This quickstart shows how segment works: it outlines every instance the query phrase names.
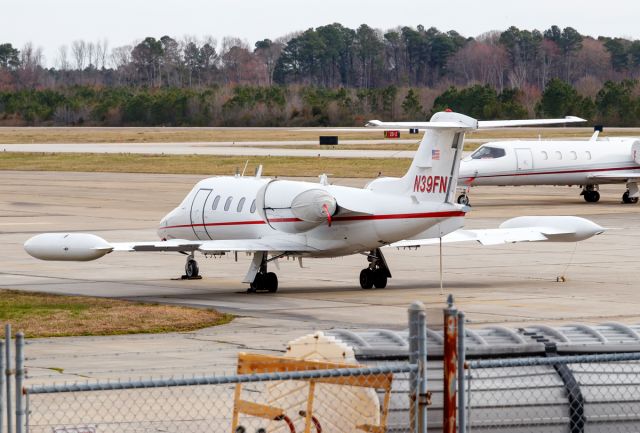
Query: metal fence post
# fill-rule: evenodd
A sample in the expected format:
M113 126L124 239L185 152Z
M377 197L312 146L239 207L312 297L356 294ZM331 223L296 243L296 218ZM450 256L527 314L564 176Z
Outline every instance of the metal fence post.
M5 359L6 389L6 406L7 428L7 433L13 433L13 425L12 406L11 401L12 397L11 392L11 378L12 374L11 363L11 325L6 323L5 330Z
M23 382L25 373L24 368L24 333L18 332L15 339L16 348L15 353L16 358L15 363L16 370L15 373L15 394L16 398L15 402L16 428L16 433L23 433L24 425L24 405Z
M457 382L456 378L457 362L457 310L453 305L453 296L449 295L447 299L448 306L444 310L444 357L443 355L444 369L443 400L443 433L456 433L456 390Z
M423 302L415 301L410 306L408 310L409 330L409 362L414 365L418 364L418 342L420 330L419 325L419 319L420 313L424 312L425 308ZM411 371L409 379L410 388L409 390L410 418L409 416L410 430L412 433L416 433L417 423L418 382L419 378L419 373Z
M426 311L421 311L418 316L419 323L418 354L418 373L419 377L418 412L418 431L421 433L427 433L427 407L429 399L427 393L427 340Z
M464 312L460 311L458 313L458 390L457 388L458 396L458 433L466 433L466 412L465 389L465 365L466 359L465 336L465 316Z

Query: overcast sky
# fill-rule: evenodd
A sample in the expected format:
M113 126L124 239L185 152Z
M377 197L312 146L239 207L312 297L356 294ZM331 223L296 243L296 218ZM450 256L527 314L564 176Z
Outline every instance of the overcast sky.
M219 41L225 36L235 36L246 40L252 47L256 40L267 38L274 39L291 32L337 22L354 29L362 23L385 30L401 25L435 27L444 31L453 29L465 36L475 36L490 30L503 30L512 25L522 28L543 30L555 24L561 27L572 26L583 34L593 35L619 36L640 39L640 0L611 0L597 2L593 0L454 0L442 1L418 0L311 0L101 0L1 0L0 43L9 42L18 48L30 41L43 48L48 64L53 64L59 46L80 39L91 41L107 39L111 48L132 43L147 36L159 37L169 35L178 39L185 35L191 35L201 38L209 34Z

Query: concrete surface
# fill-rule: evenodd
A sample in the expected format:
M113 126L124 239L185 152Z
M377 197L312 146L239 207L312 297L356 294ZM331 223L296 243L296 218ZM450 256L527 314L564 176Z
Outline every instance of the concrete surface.
M265 146L274 144L288 146L317 144L317 142L291 142L211 143L97 143L67 144L0 144L0 151L22 152L101 153L165 154L184 155L196 154L207 155L242 156L282 156L305 157L354 158L363 158L363 151L359 150L339 148L331 149L318 145L317 148L305 149L270 147ZM393 150L366 150L366 157L373 158L413 158L415 151ZM380 140L353 140L358 144L374 144L381 143ZM392 144L402 142L409 144L418 142L418 140L387 141L383 144Z
M446 294L453 293L459 306L476 327L499 323L512 328L524 323L582 322L591 324L613 321L640 323L640 299L636 274L640 241L640 206L619 204L623 186L603 186L601 203L587 204L578 196L579 188L531 187L492 187L472 189L473 212L467 217L467 228L496 227L502 220L519 215L581 215L614 230L579 244L526 243L489 247L472 244L444 245L444 291L440 293L437 246L412 251L386 250L386 255L394 277L385 290L362 291L358 286L358 275L366 260L360 255L340 259L306 260L301 270L296 262L280 261L278 294L248 295L241 281L251 259L241 254L237 263L230 257L198 260L204 279L193 281L172 280L183 273L184 257L174 253L113 253L97 261L85 263L40 262L30 257L22 250L22 243L33 234L50 231L89 231L112 241L155 240L155 226L161 217L180 202L200 176L94 173L0 172L0 243L0 288L118 297L216 308L240 315L232 324L191 333L147 336L89 337L31 340L27 352L30 374L38 382L82 377L97 378L231 371L238 350L280 351L288 340L316 329L372 327L405 328L406 308L413 300L420 299L427 305L430 326L440 326ZM335 183L362 186L366 180L336 179ZM567 283L556 283L558 275L567 276ZM64 368L62 375L53 369Z

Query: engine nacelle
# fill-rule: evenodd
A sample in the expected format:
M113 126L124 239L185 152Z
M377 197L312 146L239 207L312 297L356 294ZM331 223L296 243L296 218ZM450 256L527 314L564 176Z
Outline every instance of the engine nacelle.
M289 233L298 233L310 230L322 224L327 223L337 210L337 203L335 198L325 190L313 187L308 184L283 180L275 180L266 185L264 192L263 199L258 201L259 208L263 209L262 216L269 225L275 229Z
M26 252L37 259L57 261L89 261L97 259L112 251L113 247L105 240L93 234L77 233L43 233L35 236L26 241L24 245Z

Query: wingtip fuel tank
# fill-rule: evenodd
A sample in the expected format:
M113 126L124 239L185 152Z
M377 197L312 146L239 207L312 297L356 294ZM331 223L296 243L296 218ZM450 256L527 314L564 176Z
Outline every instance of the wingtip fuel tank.
M43 233L35 236L26 241L24 245L25 251L33 257L43 260L68 261L89 261L97 259L112 251L113 247L104 239L96 235L83 233Z

